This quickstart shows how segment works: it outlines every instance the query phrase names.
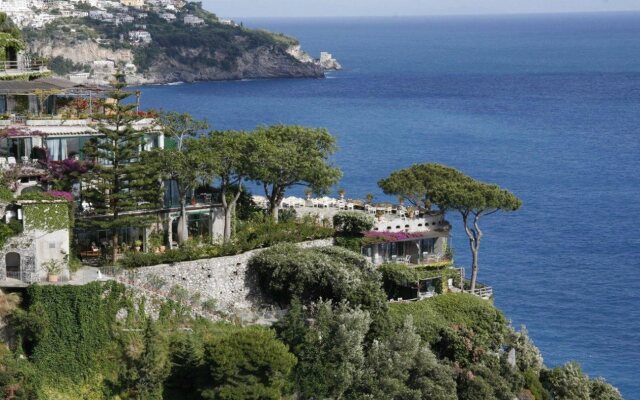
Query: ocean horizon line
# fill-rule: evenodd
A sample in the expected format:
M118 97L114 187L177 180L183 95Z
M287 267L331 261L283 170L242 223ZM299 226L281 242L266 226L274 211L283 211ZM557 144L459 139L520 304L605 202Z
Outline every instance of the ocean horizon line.
M370 20L393 19L410 19L415 20L420 19L443 18L476 18L499 17L523 17L566 16L585 16L608 15L626 15L635 14L640 15L640 10L606 10L601 11L578 11L534 12L493 13L495 12L479 13L443 13L416 15L407 15L403 14L393 15L333 15L315 16L231 16L230 18L237 21L246 20L348 20Z

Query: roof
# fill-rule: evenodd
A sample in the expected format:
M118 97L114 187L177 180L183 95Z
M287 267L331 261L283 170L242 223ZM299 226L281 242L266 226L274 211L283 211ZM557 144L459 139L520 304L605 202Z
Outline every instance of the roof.
M105 89L98 86L93 86L78 84L65 79L53 77L43 77L31 81L15 80L6 80L0 81L0 95L13 94L28 94L38 90L53 90L66 91L76 89L82 89L92 91L101 91Z

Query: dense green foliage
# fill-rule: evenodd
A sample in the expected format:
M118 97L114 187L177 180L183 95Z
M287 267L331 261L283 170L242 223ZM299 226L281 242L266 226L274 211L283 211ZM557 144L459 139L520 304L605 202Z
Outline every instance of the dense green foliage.
M221 203L224 211L224 223L223 239L226 244L231 240L231 227L232 213L243 191L243 181L250 175L252 167L250 154L253 148L251 137L247 132L230 130L226 131L213 131L206 136L192 142L189 151L194 154L201 161L200 168L204 171L207 181L218 181L219 185Z
M28 312L18 314L18 319L24 328L25 349L42 377L50 382L64 378L72 379L87 376L96 365L103 361L104 350L112 346L114 337L113 325L118 311L126 306L123 286L113 283L94 283L83 286L72 287L46 286L31 286L26 293L25 303L28 307Z
M318 239L329 238L334 234L333 229L322 227L307 221L297 221L283 222L276 224L269 220L258 222L247 222L240 227L233 241L226 244L209 244L194 240L186 242L177 249L170 250L164 253L158 253L126 252L119 261L120 265L126 268L134 268L153 265L168 264L185 261L233 255L256 249L269 247L279 243L294 243Z
M83 71L87 72L87 67L82 64L74 62L64 57L60 56L57 56L50 59L47 65L51 71L58 75L63 76L74 72Z
M28 204L23 204L24 222L26 229L37 229L51 232L58 230L69 229L71 225L69 210L69 204L65 201L58 200L58 202L43 202Z
M557 399L620 400L622 396L602 379L589 380L575 363L537 373L538 362L527 356L513 366L507 362L507 351L512 347L518 352L536 354L525 332L514 332L499 311L489 302L470 295L449 294L414 303L395 303L390 306L391 324L384 330L377 328L369 311L345 301L322 300L304 305L294 298L287 314L276 324L275 331L261 327L243 327L191 319L180 304L170 302L161 304L156 322L144 314L145 302L133 300L120 284L111 282L77 286L34 286L28 290L23 310L14 311L13 322L21 344L12 352L0 349L0 393L9 398L40 399L198 399L361 399L498 400L528 399L549 400L547 391Z
M344 236L356 236L362 234L363 232L370 231L373 227L375 222L373 217L367 214L355 211L340 211L333 216L333 226L337 233Z
M285 345L277 341L273 332L257 327L253 327L241 330L230 331L225 335L218 336L205 345L204 362L210 367L210 387L202 391L203 398L214 400L222 399L273 400L280 400L283 394L291 390L288 378L296 361L295 357L289 353Z
M503 314L498 310L491 303L476 296L465 294L446 294L424 301L405 303L392 303L389 307L390 315L395 324L401 324L408 316L412 317L417 331L424 340L431 344L435 344L438 340L440 331L454 325L464 326L473 331L478 339L496 351L500 343L502 343L507 333L507 322Z
M580 365L574 362L569 362L562 366L549 370L543 370L540 378L555 400L618 400L623 398L616 389L602 379L591 380L582 371Z
M307 186L316 193L324 193L342 177L342 171L330 163L330 158L336 150L336 139L324 128L309 128L301 126L289 126L280 124L267 127L260 127L252 134L251 163L250 178L263 186L269 205L269 210L275 221L278 221L278 211L287 190L294 186Z
M257 275L259 284L265 292L280 304L286 305L296 298L306 303L324 299L339 301L345 300L372 310L386 308L384 293L380 287L379 272L360 255L344 249L333 247L304 249L294 245L283 245L274 246L255 256L249 261L249 270Z
M410 267L405 264L385 264L379 268L382 274L383 286L390 298L414 298L416 294L418 282L423 280L435 278L433 282L436 293L445 293L448 289L447 279L453 279L454 286L459 287L461 279L460 271L450 268Z

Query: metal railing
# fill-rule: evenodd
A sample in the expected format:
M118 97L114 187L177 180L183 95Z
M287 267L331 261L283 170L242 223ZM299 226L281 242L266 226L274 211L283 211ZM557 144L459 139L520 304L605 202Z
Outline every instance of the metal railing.
M36 72L42 70L42 68L47 66L43 62L39 61L2 61L0 64L0 71L7 72Z
M482 298L491 298L493 295L493 288L489 286L486 286L481 288L477 288L473 291L467 291L472 294L473 294Z

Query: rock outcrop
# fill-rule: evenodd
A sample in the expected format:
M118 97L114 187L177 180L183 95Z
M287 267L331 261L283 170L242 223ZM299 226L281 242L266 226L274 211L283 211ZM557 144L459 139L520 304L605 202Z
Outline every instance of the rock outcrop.
M75 63L89 66L91 71L88 80L94 83L103 84L110 80L117 67L126 67L127 81L131 84L149 84L219 80L262 79L275 78L324 78L324 69L298 46L294 52L285 51L279 46L262 46L245 52L235 60L234 67L229 69L213 65L195 62L184 63L179 60L190 58L184 56L194 53L194 49L184 49L180 57L170 57L163 55L154 61L147 71L141 72L135 65L134 53L128 49L112 50L101 46L90 40L70 44L53 40L44 42L39 40L29 42L30 51L46 58L63 57ZM201 52L208 52L208 49L200 49Z

